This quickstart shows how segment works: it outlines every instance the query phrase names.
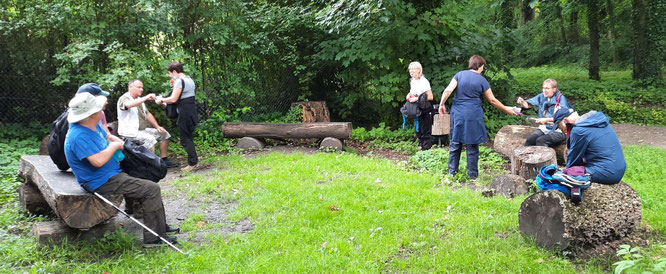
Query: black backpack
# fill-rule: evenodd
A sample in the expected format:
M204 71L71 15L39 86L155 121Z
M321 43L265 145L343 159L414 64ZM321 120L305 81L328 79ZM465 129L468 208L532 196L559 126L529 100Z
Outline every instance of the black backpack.
M123 171L131 176L138 178L150 180L154 182L157 182L165 177L167 173L167 166L161 158L144 146L139 142L129 140L125 142L123 151L125 158L120 162L120 166Z
M64 148L65 139L69 128L69 122L67 121L68 113L69 112L65 111L52 123L52 127L49 135L48 148L49 156L59 169L64 171L70 168L70 167L66 160Z

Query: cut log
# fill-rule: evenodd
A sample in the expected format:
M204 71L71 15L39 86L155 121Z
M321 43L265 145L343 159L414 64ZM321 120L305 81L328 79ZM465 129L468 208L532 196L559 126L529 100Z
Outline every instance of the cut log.
M42 140L40 144L39 155L49 155L48 147L49 135L46 135Z
M525 140L538 128L536 127L521 125L508 125L501 128L496 135L494 141L494 150L510 158L516 148L524 146ZM564 166L566 163L566 157L568 150L565 141L554 148L557 156L557 163Z
M450 114L435 114L433 118L432 135L435 136L448 135L450 131Z
M321 139L328 137L332 137L344 140L351 138L352 125L348 122L331 122L327 123L323 122L311 123L243 123L236 122L232 123L224 123L221 127L222 132L226 138L240 138L244 137L265 138L296 139L312 138Z
M92 240L100 239L106 232L113 231L118 228L122 227L128 232L135 235L139 238L142 239L143 230L140 226L121 214L119 214L114 218L93 227L88 230L83 231L69 227L60 221L56 221L38 222L33 225L32 232L39 244L61 244L65 239L69 242Z
M523 178L517 175L509 174L503 174L496 177L492 182L489 187L494 191L491 192L495 195L500 194L505 196L508 198L512 198L517 195L522 195L528 193L528 187Z
M23 178L28 182L36 185L40 192L55 214L69 227L80 229L88 229L111 218L117 214L116 210L91 194L85 192L80 186L71 172L65 172L61 171L54 165L49 156L43 155L25 155L21 157L19 165L19 176ZM123 199L123 195L111 195L106 197L115 204L120 205Z
M34 214L43 215L47 214L51 212L50 206L42 196L37 187L31 184L26 184L21 185L18 190L19 197L19 201L22 208Z
M532 195L523 201L519 213L519 227L522 234L535 239L537 246L560 251L570 249L589 248L628 236L634 231L641 221L641 202L634 189L624 182L613 185L606 185L594 183L587 189L583 191L583 201L576 206L562 193L555 190L543 191Z
M236 147L246 150L251 149L261 149L265 147L265 143L263 140L251 137L244 137L240 139L236 145Z
M543 165L557 164L555 152L552 148L537 146L531 146L527 147L520 147L515 149L511 159L511 168L512 174L518 175L525 179L535 179L539 172L539 170Z
M343 148L343 142L337 138L327 137L321 141L320 146L322 148L332 148L338 150L342 150Z
M303 120L304 123L317 122L330 122L330 117L328 108L325 101L303 101L297 102L291 104L292 107L296 106L300 106L302 108Z

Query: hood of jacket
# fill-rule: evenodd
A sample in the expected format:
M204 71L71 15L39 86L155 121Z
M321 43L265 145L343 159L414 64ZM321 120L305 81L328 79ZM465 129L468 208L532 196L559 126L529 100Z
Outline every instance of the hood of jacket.
M602 128L607 127L610 123L608 117L601 112L591 111L579 117L576 121L575 126L580 127L593 127Z

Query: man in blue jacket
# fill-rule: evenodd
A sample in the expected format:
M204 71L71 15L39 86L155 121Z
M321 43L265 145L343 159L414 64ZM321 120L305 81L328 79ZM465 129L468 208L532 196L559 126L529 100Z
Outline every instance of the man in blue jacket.
M563 108L557 111L554 116L554 122L564 129L569 128L567 139L568 152L565 173L569 170L583 169L579 173L586 173L591 175L591 181L596 183L607 184L615 184L620 182L626 169L626 163L619 140L610 123L608 117L601 112L591 111L581 116L572 109Z

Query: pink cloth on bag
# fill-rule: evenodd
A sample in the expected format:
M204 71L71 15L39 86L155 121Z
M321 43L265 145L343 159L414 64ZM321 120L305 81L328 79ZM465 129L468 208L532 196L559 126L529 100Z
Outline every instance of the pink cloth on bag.
M565 168L563 171L563 173L571 176L580 176L586 174L584 166L571 166L573 167Z

